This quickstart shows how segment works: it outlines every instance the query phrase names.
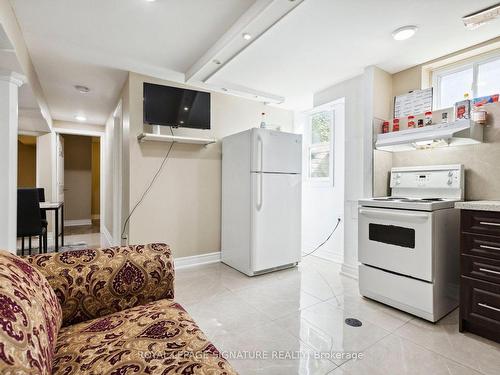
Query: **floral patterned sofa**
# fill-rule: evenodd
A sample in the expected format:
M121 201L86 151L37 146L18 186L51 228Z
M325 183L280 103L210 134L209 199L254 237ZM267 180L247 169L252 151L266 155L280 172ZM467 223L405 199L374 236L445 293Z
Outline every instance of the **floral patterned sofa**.
M22 258L0 250L0 374L98 374L122 375L135 374L184 374L229 375L237 374L205 336L185 310L174 299L174 268L169 247L163 244L152 244L144 246L114 247L96 250L90 249L59 253L43 254Z

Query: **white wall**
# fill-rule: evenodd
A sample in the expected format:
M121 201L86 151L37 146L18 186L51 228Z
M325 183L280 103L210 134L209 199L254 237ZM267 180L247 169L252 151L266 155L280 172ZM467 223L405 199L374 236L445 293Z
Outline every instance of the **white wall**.
M364 187L365 173L371 173L365 170L364 159L364 100L365 96L364 77L360 75L319 92L314 95L314 107L330 102L345 98L345 157L344 164L345 168L344 189L344 260L342 266L342 273L356 278L358 265L357 258L357 212L358 200L364 196Z
M53 185L55 181L55 175L56 171L55 167L56 149L55 151L56 143L56 137L54 132L53 132L37 137L36 156L36 181L36 187L44 188L46 201L56 201L57 199L56 191L53 191ZM47 218L49 223L48 228L48 237L53 238L52 232L53 228L54 215L48 213Z
M338 262L343 262L344 244L343 224L344 220L344 178L345 134L344 103L342 99L331 106L335 109L334 140L332 147L334 158L334 182L323 183L311 182L308 178L308 149L310 141L306 134L303 139L303 179L302 202L302 252L307 253L312 251L327 238L337 223L337 218L341 218L341 222L333 235L315 254ZM307 113L297 113L295 119L295 131L304 135L307 128L308 118Z

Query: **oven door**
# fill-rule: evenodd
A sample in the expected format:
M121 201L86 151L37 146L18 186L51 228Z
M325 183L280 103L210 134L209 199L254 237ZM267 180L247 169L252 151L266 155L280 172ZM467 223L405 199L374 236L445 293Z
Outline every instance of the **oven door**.
M359 212L359 228L358 233L359 261L364 264L427 281L432 282L433 278L432 269L432 228L433 216L432 212L360 207Z

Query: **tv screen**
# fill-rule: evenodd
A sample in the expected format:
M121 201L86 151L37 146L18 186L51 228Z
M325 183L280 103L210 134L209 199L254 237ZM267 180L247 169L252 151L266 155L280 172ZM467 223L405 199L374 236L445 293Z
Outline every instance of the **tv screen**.
M143 102L143 111L144 123L152 125L158 125L204 129L210 129L210 93L191 90L154 84L148 83L144 83Z

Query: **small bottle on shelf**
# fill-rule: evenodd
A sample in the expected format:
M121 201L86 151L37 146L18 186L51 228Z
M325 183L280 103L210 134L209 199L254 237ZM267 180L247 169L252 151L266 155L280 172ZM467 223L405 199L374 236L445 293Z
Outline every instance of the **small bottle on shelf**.
M408 117L407 127L410 129L415 128L415 117L416 116L410 115Z
M261 118L260 128L266 129L267 127L265 119L266 114L267 113L263 112L261 114L262 117Z
M429 126L432 125L432 113L431 111L427 111L426 113L425 111L425 126Z
M393 121L393 127L392 131L395 132L400 130L399 124L399 120L398 118L394 118Z
M384 134L389 132L389 121L384 121L382 127L382 133Z

